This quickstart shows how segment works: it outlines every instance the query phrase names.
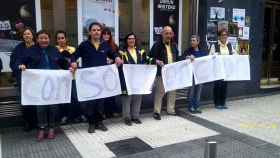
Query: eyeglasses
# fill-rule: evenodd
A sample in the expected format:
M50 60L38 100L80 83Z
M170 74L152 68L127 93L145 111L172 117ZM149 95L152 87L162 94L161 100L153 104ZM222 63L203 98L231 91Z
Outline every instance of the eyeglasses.
M135 38L128 38L128 40L135 40Z

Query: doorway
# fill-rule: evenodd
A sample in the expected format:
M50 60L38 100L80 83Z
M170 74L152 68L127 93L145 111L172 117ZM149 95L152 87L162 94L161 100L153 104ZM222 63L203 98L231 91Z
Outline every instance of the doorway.
M262 58L263 62L262 71L261 88L275 88L280 87L280 1L273 0L269 0L266 2L265 9L264 30L264 42L263 40L264 49Z

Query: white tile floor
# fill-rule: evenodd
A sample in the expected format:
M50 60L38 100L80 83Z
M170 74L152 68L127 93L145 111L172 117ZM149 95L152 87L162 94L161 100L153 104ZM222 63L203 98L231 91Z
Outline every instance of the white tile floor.
M93 134L88 134L87 132L88 124L81 124L65 126L63 128L64 132L80 153L84 158L90 158L94 157L103 158L110 158L115 156L104 144L107 143L127 139L137 137L154 148L168 145L187 141L200 138L211 136L220 134L216 132L177 116L163 116L161 121L157 121L153 119L150 115L143 117L142 120L143 124L139 125L128 126L124 125L122 121L118 120L111 120L106 123L110 131L106 132L97 131Z
M276 145L280 145L280 95L272 95L274 96L269 96L258 98L247 99L229 102L228 101L229 109L227 110L223 110L223 111L212 108L207 109L203 109L203 114L198 116L221 125L258 138Z

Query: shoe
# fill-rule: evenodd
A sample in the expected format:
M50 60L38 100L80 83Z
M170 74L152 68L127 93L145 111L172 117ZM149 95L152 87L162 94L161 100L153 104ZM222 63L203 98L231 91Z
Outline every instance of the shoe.
M161 120L161 117L159 113L154 113L153 116L154 119L157 120Z
M37 141L39 141L39 142L43 140L44 139L44 135L45 135L44 129L39 129L37 136Z
M106 131L108 131L108 128L104 125L102 121L98 123L96 127L96 129L98 129L105 132Z
M127 118L124 118L124 123L129 126L133 125L132 124L131 119Z
M55 139L56 135L55 134L55 130L52 128L50 128L48 134L47 138L50 139Z
M142 124L141 120L139 119L132 119L132 123L133 122L136 124Z
M87 122L87 120L86 116L82 115L81 114L81 118L82 122Z
M201 114L203 112L201 110L197 109L194 111L194 114Z
M228 109L228 107L224 105L220 107L222 108L220 109Z
M95 125L93 124L89 124L88 133L95 133Z
M66 125L68 122L68 118L67 117L63 117L61 120L60 124L62 125Z
M191 114L195 114L195 110L193 109L188 109L188 110Z
M176 112L167 112L168 115L175 116L177 115Z
M220 105L216 105L215 108L220 110L224 108Z

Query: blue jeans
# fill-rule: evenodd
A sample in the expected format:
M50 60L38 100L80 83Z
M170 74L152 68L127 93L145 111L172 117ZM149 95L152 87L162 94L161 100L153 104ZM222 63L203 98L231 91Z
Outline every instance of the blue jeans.
M189 104L188 107L189 110L197 110L199 107L200 98L203 85L201 84L197 85L193 84L193 85L190 89L188 95Z

